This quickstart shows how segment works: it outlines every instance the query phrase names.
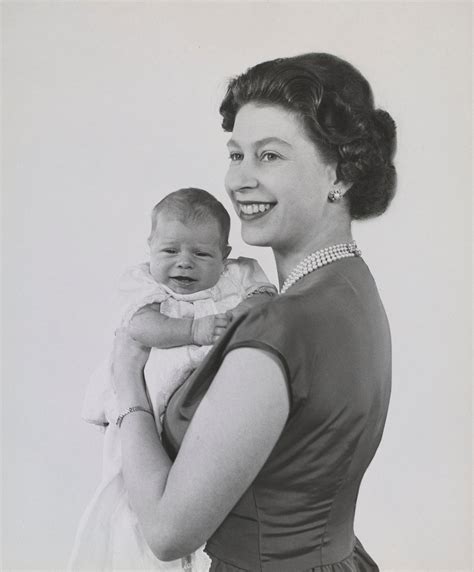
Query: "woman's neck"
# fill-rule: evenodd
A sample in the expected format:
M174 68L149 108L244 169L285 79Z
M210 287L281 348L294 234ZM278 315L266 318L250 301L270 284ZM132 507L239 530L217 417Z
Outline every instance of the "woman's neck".
M347 243L353 241L350 224L339 229L329 232L321 233L305 241L303 244L286 249L273 249L277 271L278 278L280 289L285 280L294 268L307 256L314 252L336 244Z

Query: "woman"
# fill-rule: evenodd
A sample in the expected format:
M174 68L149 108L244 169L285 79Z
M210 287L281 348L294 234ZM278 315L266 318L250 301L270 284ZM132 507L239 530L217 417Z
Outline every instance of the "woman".
M122 331L117 337L115 349L115 385L122 411L134 410L123 418L121 431L125 482L147 541L159 559L169 560L185 556L207 541L213 571L236 572L240 570L276 572L366 570L379 569L354 536L353 524L356 499L361 479L380 442L389 400L391 373L391 349L388 323L373 279L351 236L351 220L381 214L394 194L395 172L391 161L395 148L395 125L387 112L375 110L370 85L351 65L329 54L308 54L259 64L231 82L221 107L224 130L232 132L226 187L242 223L242 237L249 244L273 248L282 295L236 317L200 369L172 397L165 417L163 447L158 437L143 388L143 369L148 353Z

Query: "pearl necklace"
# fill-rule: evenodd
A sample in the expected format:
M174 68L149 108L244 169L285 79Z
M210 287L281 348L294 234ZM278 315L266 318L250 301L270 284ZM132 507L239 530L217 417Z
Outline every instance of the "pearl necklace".
M321 267L344 258L357 256L361 256L361 252L358 248L356 242L354 241L348 243L342 243L325 248L312 253L303 259L291 272L284 282L280 294L284 293L299 280L308 274Z

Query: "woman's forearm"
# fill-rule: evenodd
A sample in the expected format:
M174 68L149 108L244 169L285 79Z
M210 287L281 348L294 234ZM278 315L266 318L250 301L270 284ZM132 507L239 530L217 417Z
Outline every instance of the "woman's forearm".
M167 558L161 547L166 544L166 537L167 531L160 517L160 503L171 466L171 462L161 443L154 418L146 412L138 411L124 417L120 429L122 452L122 461L123 475L131 505L137 516L146 540L150 547L161 560ZM120 393L119 402L122 413L129 408L137 405L147 409L151 409L144 391L141 377L133 372L122 372L116 376L116 382L120 383L120 376L129 375L128 383L136 377L136 383L129 384L129 389Z
M152 550L161 559L167 558L161 547L166 545L166 535L169 531L160 517L160 502L162 498L171 465L171 461L164 450L159 438L156 426L152 417L145 413L136 413L125 417L121 428L122 440L123 474L131 505L137 516L148 544Z
M284 370L279 360L272 354L251 348L240 348L228 354L196 411L180 446L179 452L172 465L161 443L153 418L149 413L138 411L124 417L120 431L122 447L123 473L131 504L136 513L146 540L154 554L161 560L174 560L191 553L208 540L254 480L275 445L288 418L289 406L289 394ZM114 384L121 412L134 406L149 407L142 375L148 353L131 339L126 330L117 332L114 348ZM243 364L252 364L237 381L235 373L242 370Z

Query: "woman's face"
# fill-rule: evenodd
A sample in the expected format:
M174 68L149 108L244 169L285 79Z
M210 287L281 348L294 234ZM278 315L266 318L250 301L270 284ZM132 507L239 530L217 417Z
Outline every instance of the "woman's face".
M242 107L237 114L231 139L228 144L230 159L230 164L225 181L226 188L232 200L235 209L242 223L242 236L245 242L252 245L269 246L281 252L302 249L323 229L328 201L328 194L336 178L333 166L327 164L314 144L306 134L299 118L293 113L278 106L250 103Z

